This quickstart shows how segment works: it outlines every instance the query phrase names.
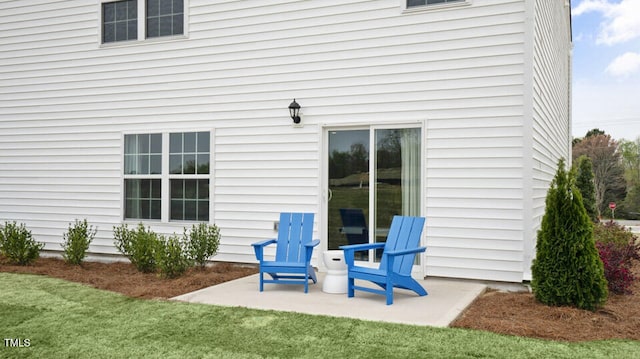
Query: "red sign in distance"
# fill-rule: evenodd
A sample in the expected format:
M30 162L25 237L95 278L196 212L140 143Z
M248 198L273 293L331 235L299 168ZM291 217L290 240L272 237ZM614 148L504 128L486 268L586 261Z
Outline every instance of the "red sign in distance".
M610 202L609 204L609 208L613 210L614 209L616 208L616 203L614 202Z

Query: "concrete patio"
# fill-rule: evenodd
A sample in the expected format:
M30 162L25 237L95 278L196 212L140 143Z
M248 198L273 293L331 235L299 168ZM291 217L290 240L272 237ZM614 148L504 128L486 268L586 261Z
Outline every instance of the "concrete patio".
M360 291L356 291L354 298L348 298L346 294L329 294L322 291L322 285L325 273L318 273L318 283L310 285L309 293L305 294L302 285L265 284L264 293L258 290L259 278L257 274L175 297L173 300L196 303L243 307L266 310L289 311L293 312L368 320L440 327L446 327L461 314L464 309L471 304L476 297L486 290L486 285L477 282L436 278L430 278L420 281L424 288L428 291L429 295L420 297L412 292L396 289L394 293L394 305L387 306L383 296Z

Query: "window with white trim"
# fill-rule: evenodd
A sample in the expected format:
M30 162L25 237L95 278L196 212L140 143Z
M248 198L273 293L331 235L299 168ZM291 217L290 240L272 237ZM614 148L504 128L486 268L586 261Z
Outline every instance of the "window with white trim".
M124 219L139 220L184 221L209 221L210 185L210 132L202 131L200 132L155 133L147 134L128 134L124 136Z
M141 40L164 37L180 36L186 33L185 27L186 11L189 0L100 0L101 43L106 44L126 41Z
M416 7L416 6L435 5L449 3L455 3L464 2L467 0L407 0L407 8Z

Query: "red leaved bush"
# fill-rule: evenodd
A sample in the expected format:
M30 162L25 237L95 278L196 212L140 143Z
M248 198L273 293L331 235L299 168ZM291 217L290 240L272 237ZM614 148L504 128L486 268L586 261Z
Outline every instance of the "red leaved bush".
M635 245L629 244L624 246L613 243L596 242L596 246L599 252L600 257L604 265L605 276L608 282L608 288L610 292L618 294L632 294L631 287L635 278L631 271L632 259L639 259L638 250Z

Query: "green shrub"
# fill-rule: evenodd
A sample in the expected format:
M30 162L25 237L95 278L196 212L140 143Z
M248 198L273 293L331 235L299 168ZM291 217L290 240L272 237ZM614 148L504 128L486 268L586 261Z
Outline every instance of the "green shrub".
M594 179L593 167L591 159L587 155L583 155L578 158L577 169L576 185L582 196L584 206L589 217L593 222L597 222L598 217L595 194L596 195Z
M156 263L161 275L166 278L173 278L178 277L184 273L193 263L186 250L186 247L183 241L174 234L167 239L163 237L159 240L156 255Z
M603 223L598 223L594 225L594 237L595 241L605 244L612 243L619 246L624 246L635 242L636 238L632 232L621 225L611 220Z
M156 258L155 253L159 242L158 235L140 223L137 227L137 229L130 230L126 224L114 228L114 243L117 249L130 260L139 271L147 273L156 271Z
M64 251L63 253L63 257L66 262L71 264L78 265L82 263L90 244L93 240L97 231L93 226L89 226L86 219L79 221L76 219L74 224L70 224L67 232L63 234L64 241L61 245Z
M546 207L537 239L536 256L532 266L532 289L537 300L548 305L568 305L583 309L594 310L605 303L608 293L603 264L598 255L593 236L593 226L582 203L582 198L574 183L574 173L565 171L564 160L560 160L556 175L548 191L545 203Z
M0 252L12 263L22 265L26 265L31 263L39 257L40 251L44 247L44 243L35 242L32 236L31 231L27 230L24 224L19 225L15 222L6 222L0 231Z
M187 246L187 250L191 259L201 268L205 267L206 262L209 258L217 253L218 248L220 241L220 233L219 228L215 225L210 225L205 223L201 223L197 225L193 225L189 233L185 227L184 234Z

